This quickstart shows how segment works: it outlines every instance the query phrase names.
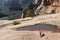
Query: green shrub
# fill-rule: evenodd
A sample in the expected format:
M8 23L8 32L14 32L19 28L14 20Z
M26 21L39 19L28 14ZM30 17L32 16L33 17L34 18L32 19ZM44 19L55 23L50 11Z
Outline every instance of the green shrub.
M17 25L21 23L18 21L13 21L13 25Z
M30 17L34 17L34 15L35 17L34 10L30 9L27 11L27 15L25 16Z

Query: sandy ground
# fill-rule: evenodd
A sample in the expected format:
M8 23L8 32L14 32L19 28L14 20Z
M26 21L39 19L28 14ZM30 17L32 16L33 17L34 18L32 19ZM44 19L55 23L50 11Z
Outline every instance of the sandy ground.
M0 30L0 40L60 40L60 33L56 33L49 31L43 31L45 32L39 31L41 32L37 31L20 31L8 30ZM42 36L41 38L40 33L44 34L43 38Z
M16 20L0 20L0 40L60 40L60 32L56 32L53 32L57 30L57 31L59 31L57 29L59 29L60 29L60 14L58 13L59 14L55 14L45 15L39 16L32 18L31 17L23 19L15 19L22 22L21 23L17 25L12 25L12 22ZM40 32L43 34L45 34L45 36L41 37ZM56 28L56 27L58 28L56 29ZM41 31L42 30L44 31Z
M1 30L0 33L0 40L40 40L39 32L37 31L17 31L5 30Z

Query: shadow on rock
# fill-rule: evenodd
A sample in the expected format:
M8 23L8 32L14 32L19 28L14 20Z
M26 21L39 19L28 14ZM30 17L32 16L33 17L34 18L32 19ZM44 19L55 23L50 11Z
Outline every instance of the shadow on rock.
M34 24L36 25L27 26L19 27L14 29L14 30L21 31L29 30L30 31L41 30L54 30L58 27L56 25L46 24Z

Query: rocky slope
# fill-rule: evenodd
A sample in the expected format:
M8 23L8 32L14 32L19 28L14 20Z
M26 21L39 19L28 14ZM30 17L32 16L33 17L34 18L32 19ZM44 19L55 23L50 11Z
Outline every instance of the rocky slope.
M42 0L42 2L40 6L39 5L36 11L36 12L43 13L51 13L52 11L56 13L60 13L60 9L59 11L60 7L60 1L58 0Z
M17 25L12 25L12 22L16 20L0 20L0 40L60 40L60 30L58 30L58 29L60 29L60 18L59 17L60 17L60 14L59 13L58 14L50 14L50 15L37 16L37 17L31 18L30 16L29 18L24 18L24 19L16 19L17 21L20 21L20 24ZM44 34L44 36L43 37L41 37L42 34ZM56 26L58 27L56 28ZM57 28L59 28L57 29ZM56 29L57 29L57 30Z
M20 19L15 19L18 21L22 22L18 25L14 25L11 23L16 20L14 20L0 20L0 24L1 22L0 26L4 28L9 28L7 29L14 28L12 29L22 27L24 28L25 26L31 26L36 25L34 24L40 25L37 29L42 26L44 27L44 25L47 27L49 26L50 23L50 27L54 25L56 25L53 27L58 26L59 29L60 27L60 21L58 20L60 20L59 16L60 18L59 14L60 16L59 12L58 14L54 14L48 15L38 16L33 18L29 18L28 16L28 18ZM45 24L46 24L47 25L45 25ZM30 27L28 27L28 28L29 28ZM34 30L34 27L33 28ZM48 29L49 29L50 28L48 28Z

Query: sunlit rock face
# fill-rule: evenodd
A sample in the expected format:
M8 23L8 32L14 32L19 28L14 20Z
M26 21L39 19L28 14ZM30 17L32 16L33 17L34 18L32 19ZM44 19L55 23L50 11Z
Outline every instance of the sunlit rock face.
M60 7L59 7L57 8L56 9L56 13L60 13Z
M60 6L60 0L53 0L53 4L52 5Z
M53 2L53 6L56 7L56 13L60 13L60 0L54 0Z
M60 5L60 0L44 0L43 4L44 2L44 5L48 5L46 6L51 5Z
M40 12L47 13L51 13L53 9L55 12L56 13L60 13L60 0L42 0L41 5L40 4L35 12L35 13L39 13L37 12L42 13Z

